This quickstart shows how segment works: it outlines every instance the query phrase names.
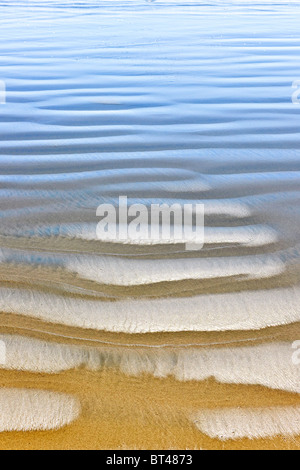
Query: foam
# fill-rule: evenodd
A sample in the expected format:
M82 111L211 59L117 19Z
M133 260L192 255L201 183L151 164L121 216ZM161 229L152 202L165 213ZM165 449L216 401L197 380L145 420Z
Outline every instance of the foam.
M123 354L120 366L122 371L129 374L149 373L157 377L163 378L171 375L179 381L203 381L213 376L218 382L250 385L253 384L260 385L274 389L279 389L300 394L300 367L293 364L292 359L293 350L290 343L279 342L266 345L243 347L204 348L200 349L190 348L177 350L172 352L136 354L134 351Z
M279 235L275 230L265 225L262 224L258 225L253 225L230 227L204 227L204 245L219 244L233 244L250 247L254 247L263 246L275 243L279 241ZM59 226L59 233L62 235L87 240L98 240L103 242L116 243L135 245L157 245L184 244L193 241L192 233L190 237L185 236L179 241L173 238L165 239L156 239L152 238L146 239L133 238L128 237L123 240L119 240L115 237L106 236L101 238L99 234L96 237L96 229L92 225L86 224L70 224ZM117 226L117 233L120 233L123 227ZM148 227L144 226L141 231L144 233ZM209 215L205 203L205 215ZM218 215L222 215L221 211Z
M90 370L100 370L105 367L113 367L126 374L135 376L145 373L161 378L172 376L179 381L202 381L211 377L222 383L247 384L254 384L296 393L300 393L300 366L296 366L292 361L293 348L289 342L282 342L244 347L228 347L214 348L208 346L204 348L184 347L173 349L147 349L119 347L113 348L85 347L49 342L13 335L0 335L0 340L6 345L6 362L0 367L7 370L19 370L40 373L56 373L67 370L84 367Z
M67 269L75 272L83 278L95 281L99 283L124 286L129 286L194 279L200 279L225 278L233 276L239 276L251 279L257 279L266 278L278 275L284 272L286 266L279 256L273 255L260 256L216 258L203 259L199 258L140 260L134 260L122 258L89 256L71 257L65 259L64 264Z
M272 407L268 408L245 409L239 408L212 410L201 410L192 418L198 429L212 438L224 440L247 438L252 439L267 438L271 438L279 435L289 437L300 434L300 407Z
M8 313L23 315L40 319L49 322L91 329L115 332L136 333L190 331L212 331L260 329L270 326L282 325L300 321L300 287L295 287L287 288L220 294L212 294L196 296L189 298L173 298L148 300L128 300L112 302L108 301L88 300L71 298L22 289L0 288L0 311Z
M52 430L61 428L69 424L78 418L80 414L80 405L77 399L71 396L58 393L36 390L14 389L4 389L0 389L0 432L16 431Z
M52 236L91 241L98 241L104 243L111 243L127 245L147 246L164 245L177 245L189 243L194 241L195 236L194 232L185 234L179 239L172 237L161 236L156 238L149 236L142 238L130 236L120 239L114 235L97 233L97 224L88 222L72 223L66 223L62 221L70 217L70 209L66 212L55 212L55 208L50 205L47 209L43 207L23 209L19 211L12 211L2 212L3 218L3 223L1 233L7 236L14 236L47 237ZM223 226L213 227L205 226L203 234L203 241L205 245L220 244L230 244L248 247L254 247L265 246L276 243L280 240L279 233L271 227L263 225L253 225L229 227ZM46 215L49 210L47 226L40 221L38 224L38 218ZM141 233L149 233L149 225L141 225ZM153 224L151 228L161 234L162 232L161 227ZM116 233L124 232L124 226L116 225ZM24 224L20 225L16 222L17 217L24 219ZM77 216L85 217L86 213L77 212ZM29 222L30 217L33 219Z
M87 350L73 346L68 346L56 343L48 342L15 335L0 335L0 339L5 345L6 353L6 357L0 368L8 370L16 370L33 372L54 373L58 373L63 371L80 367L84 365L89 366L89 358L91 353ZM92 360L95 367L96 361L96 354L95 353Z
M0 194L1 206L0 215L4 223L12 219L19 218L24 216L24 223L28 222L29 218L46 212L55 213L61 217L68 215L71 209L81 215L85 215L85 208L79 207L69 198L62 198L62 194L58 192L60 198L54 205L53 201L54 197L50 197L49 191L21 191L17 189L14 191L0 190ZM251 210L246 204L231 200L224 200L216 201L212 200L198 201L166 198L165 200L159 199L147 199L139 198L137 199L128 199L128 206L135 204L144 204L150 212L150 203L159 205L168 203L169 207L175 204L179 204L183 207L186 204L205 204L205 216L211 216L244 218L252 216ZM93 198L91 195L90 206L93 202L96 206L101 204L111 204L115 207L118 207L118 200L107 198ZM25 198L27 201L26 207L23 207ZM90 228L86 223L86 231Z
M102 195L90 194L88 201L84 200L81 193L77 192L76 202L72 191L67 194L61 190L36 189L32 190L16 188L1 188L0 192L1 208L6 210L1 210L0 214L3 219L11 217L20 217L25 209L27 218L34 210L45 211L46 207L55 211L65 212L76 209L78 211L92 206L97 207L101 204L111 204L116 208L119 202L119 198L105 197ZM150 204L160 204L167 203L171 206L175 204L205 204L205 214L211 216L222 216L242 218L250 217L253 213L250 207L251 199L247 198L244 203L240 198L208 199L194 200L196 199L165 198L151 198L140 197L136 198L128 198L128 205L139 204L145 204L148 208ZM61 160L55 161L56 166L67 159L67 155L64 155ZM26 167L25 162L22 162L22 167L24 172ZM81 204L78 208L78 199L80 199ZM26 208L22 207L26 199ZM73 161L73 166L77 164ZM21 162L18 161L18 167ZM5 209L8 206L10 210ZM4 161L2 165L4 168Z
M287 266L279 254L243 256L200 258L158 259L153 260L145 259L130 259L112 256L81 255L46 254L38 252L23 252L19 250L2 250L0 252L0 263L17 263L33 265L45 264L55 267L62 267L77 274L82 278L95 281L101 284L124 286L129 286L194 279L202 280L215 278L240 277L247 279L258 279L267 278L282 274Z

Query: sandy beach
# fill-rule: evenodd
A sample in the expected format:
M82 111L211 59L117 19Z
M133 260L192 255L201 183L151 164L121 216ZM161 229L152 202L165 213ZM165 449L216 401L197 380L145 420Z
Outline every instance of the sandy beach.
M171 0L13 0L0 2L0 449L169 450L296 450L300 449L300 209L300 136L299 129L300 97L299 34L300 2L265 0L210 0L206 2Z

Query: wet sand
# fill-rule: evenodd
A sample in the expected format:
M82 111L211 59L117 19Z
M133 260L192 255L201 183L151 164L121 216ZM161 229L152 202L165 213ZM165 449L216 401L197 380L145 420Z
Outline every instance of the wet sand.
M41 373L37 376L33 374L8 372L1 371L0 376L1 387L26 387L26 389L36 389L58 391L79 397L82 404L82 414L76 422L60 430L47 432L11 433L1 433L0 444L2 449L169 449L220 449L288 449L299 449L300 441L297 437L230 441L221 442L217 439L211 439L197 430L190 417L198 409L214 409L232 407L245 407L292 406L299 405L298 395L279 391L272 391L262 387L218 384L214 381L184 383L169 379L156 379L146 376L132 378L113 372L94 373L83 371L70 371L51 378Z

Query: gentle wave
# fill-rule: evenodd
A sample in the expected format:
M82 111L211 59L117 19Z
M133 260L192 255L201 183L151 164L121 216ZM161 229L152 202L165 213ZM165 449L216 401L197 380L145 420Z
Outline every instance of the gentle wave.
M0 311L12 314L18 314L43 320L48 322L91 329L115 332L134 333L197 331L254 330L272 326L283 325L300 321L300 289L296 287L233 293L205 295L188 298L178 298L147 300L129 300L113 302L84 300L22 289L11 289L0 287Z
M184 348L171 351L146 351L138 348L129 351L123 348L86 348L43 341L19 336L7 335L0 335L0 340L6 344L6 360L5 365L0 366L8 370L17 370L55 374L62 371L83 367L95 371L107 368L115 368L126 374L135 376L146 373L161 378L172 376L181 381L203 381L212 377L222 383L260 385L274 389L278 389L300 394L300 367L292 364L292 356L293 350L289 342L277 342L255 346L241 347L225 347L215 348L208 345L204 348Z

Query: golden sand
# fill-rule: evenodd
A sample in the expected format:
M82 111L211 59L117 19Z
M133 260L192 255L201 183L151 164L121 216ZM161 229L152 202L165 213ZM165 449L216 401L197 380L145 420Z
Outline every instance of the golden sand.
M300 436L291 438L277 437L270 439L244 439L225 441L210 438L198 430L192 420L192 414L201 409L242 408L255 408L275 406L299 406L299 395L255 385L220 384L213 379L202 381L179 382L172 378L158 378L144 374L132 377L113 369L105 368L99 371L90 371L83 369L72 370L53 375L5 370L0 371L0 388L34 389L61 392L78 398L83 408L79 419L62 429L50 431L12 432L0 433L0 449L7 449L182 449L275 449L300 449ZM1 316L1 332L9 333L31 332L28 336L60 343L94 345L93 341L108 339L104 334L73 329L68 331L69 339L63 336L64 328L41 323L28 319L23 324L23 330L14 328L21 318ZM208 343L213 340L233 342L248 340L254 332L209 334L150 335L112 335L108 338L113 342L133 345L139 342L151 344L152 340L182 344L199 342ZM256 339L261 343L274 341L278 335L281 339L292 340L298 325L292 327L282 327L258 332ZM49 330L49 335L34 331L34 327ZM51 335L51 327L55 332L56 336ZM75 335L81 339L74 340Z
M300 404L298 395L279 391L274 391L257 386L226 385L210 380L200 383L195 382L179 383L172 379L157 379L149 376L129 377L113 371L91 372L77 370L62 373L52 377L42 374L19 373L2 371L0 375L0 387L20 387L63 392L77 396L83 405L82 414L76 422L60 430L43 432L9 432L0 434L0 449L7 449L192 449L300 449L300 438L279 438L259 440L241 439L243 440L222 442L216 439L211 439L198 431L190 419L192 412L201 408L210 409L229 407L287 406Z

